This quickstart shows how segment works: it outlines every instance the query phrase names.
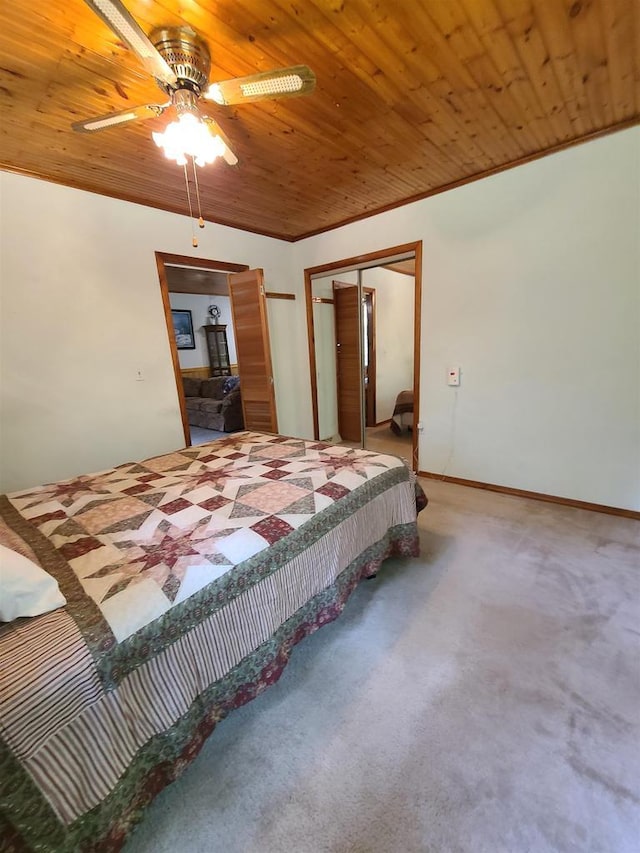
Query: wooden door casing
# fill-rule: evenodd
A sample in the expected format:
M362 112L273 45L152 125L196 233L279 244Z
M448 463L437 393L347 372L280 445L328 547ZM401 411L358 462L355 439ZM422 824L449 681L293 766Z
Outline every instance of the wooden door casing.
M257 269L228 275L228 280L237 355L238 371L241 381L241 398L246 429L270 433L278 432L269 332L267 317L263 270Z
M337 389L338 430L342 440L357 442L362 442L362 363L360 347L360 303L357 285L334 282L333 287L335 322Z

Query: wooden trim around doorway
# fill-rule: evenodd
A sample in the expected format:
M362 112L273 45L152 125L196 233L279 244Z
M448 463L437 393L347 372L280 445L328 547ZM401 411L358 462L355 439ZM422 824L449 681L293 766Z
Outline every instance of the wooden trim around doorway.
M418 241L415 245L414 315L414 405L412 435L412 467L413 471L417 471L419 467L419 447L418 443L419 435L418 425L420 421L420 361L422 296L422 241Z
M315 338L313 314L312 281L310 269L304 269L307 329L309 360L313 426L315 440L319 440L319 419L317 393L317 369L315 351Z
M184 436L186 448L191 446L190 429L188 421L178 352L174 333L168 285L165 264L175 264L217 271L232 272L241 272L249 269L248 265L192 257L156 251L155 255L168 338Z
M417 251L417 246L421 246L422 241L418 241L399 245L386 249L351 257L337 261L319 265L309 268L305 272L305 278L308 272L309 278L331 273L338 270L344 272L362 267L371 266L384 266L383 262L379 264L377 262L398 255L407 255ZM416 262L416 275L418 270L418 266Z
M248 265L192 257L170 253L156 252L156 258L161 257L164 264L173 265L186 266L201 269L224 272L237 272L249 269Z

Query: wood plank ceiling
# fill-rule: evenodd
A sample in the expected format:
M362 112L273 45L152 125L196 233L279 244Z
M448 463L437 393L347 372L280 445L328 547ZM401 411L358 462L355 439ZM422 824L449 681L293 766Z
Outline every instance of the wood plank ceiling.
M205 295L229 295L227 273L211 270L165 264L165 272L169 293L181 293Z
M605 131L637 122L640 115L640 4L633 0L244 0L129 0L128 7L146 31L161 24L190 24L208 41L212 55L211 81L306 62L317 73L318 87L310 96L229 107L207 106L229 137L241 163L235 168L220 162L199 171L205 219L292 240L489 173ZM168 116L86 135L71 132L71 121L162 99L157 86L118 39L81 0L34 0L2 4L0 15L0 107L2 114L0 157L3 168L173 211L188 212L182 170L166 160L151 140L151 131L165 125Z

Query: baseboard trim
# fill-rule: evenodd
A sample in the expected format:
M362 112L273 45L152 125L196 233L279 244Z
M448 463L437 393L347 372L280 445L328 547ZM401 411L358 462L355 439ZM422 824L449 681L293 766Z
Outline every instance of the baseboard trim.
M376 423L374 428L375 428L391 423L391 418L389 418L387 419Z
M499 493L553 503L596 512L633 519L640 520L640 512L632 510L603 505L557 496L504 486L449 476L430 472L418 471L417 476Z

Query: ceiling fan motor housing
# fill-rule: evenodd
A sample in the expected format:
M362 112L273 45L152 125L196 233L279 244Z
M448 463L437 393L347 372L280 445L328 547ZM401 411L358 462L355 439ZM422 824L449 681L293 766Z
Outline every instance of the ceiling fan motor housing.
M191 29L187 27L161 27L151 32L149 38L159 52L174 72L179 82L179 89L189 89L199 94L208 84L210 68L210 55L206 43ZM162 89L169 93L173 90L165 84L158 80Z

